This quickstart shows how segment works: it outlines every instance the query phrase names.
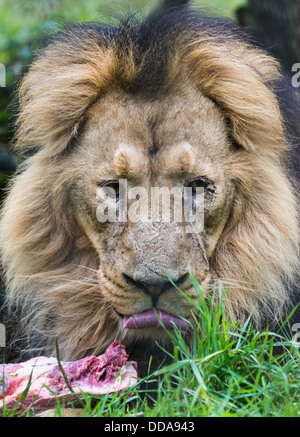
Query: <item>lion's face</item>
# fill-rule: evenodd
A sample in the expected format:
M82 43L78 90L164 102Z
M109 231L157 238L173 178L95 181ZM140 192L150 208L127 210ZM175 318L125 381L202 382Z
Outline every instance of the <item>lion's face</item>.
M112 27L89 23L69 28L58 34L32 65L20 88L20 110L17 120L16 149L22 153L35 151L21 167L10 187L0 215L0 260L5 273L7 318L18 317L16 327L21 333L20 345L13 346L18 356L21 350L32 349L46 355L55 353L55 338L59 339L64 361L102 352L116 338L134 350L137 343L148 344L154 339L164 339L164 330L157 328L156 312L167 326L173 322L185 329L182 317L194 321L191 302L197 298L189 272L207 293L221 282L226 291L223 301L226 315L231 321L244 321L251 315L258 328L281 317L288 308L295 284L299 284L299 202L288 162L290 146L284 132L293 124L289 118L295 111L287 94L282 103L291 105L283 115L276 92L285 87L276 61L260 49L247 42L247 38L221 20L204 17L193 10L163 8L143 20L125 20ZM151 195L159 190L164 196L160 206L154 205ZM186 216L185 190L190 190L189 205ZM178 289L182 290L190 299L183 297ZM146 336L151 341L138 341Z
M191 305L169 281L167 274L182 291L192 298L196 298L195 290L190 279L190 271L204 290L210 277L209 260L227 221L235 191L230 176L231 145L228 138L226 125L219 111L212 102L193 90L185 90L172 97L165 97L155 101L142 101L135 97L117 92L109 93L90 109L84 129L72 156L72 162L75 178L70 194L76 218L82 230L89 238L99 257L98 279L100 291L113 308L121 326L123 316L138 315L154 307L172 316L191 318ZM171 212L170 220L164 220L162 214L154 219L147 213L148 222L142 219L137 201L141 196L140 191L132 191L127 201L127 221L114 220L101 223L97 212L114 205L119 209L120 195L120 180L125 181L128 192L133 188L141 187L149 196L149 212L151 207L151 188L156 187L168 189L190 187L194 206L197 202L196 187L204 189L204 228L194 232L188 231L188 222L184 215L179 222ZM154 320L145 325L142 319L141 329L132 330L133 335L161 336L162 330L154 327ZM181 207L176 204L173 211Z

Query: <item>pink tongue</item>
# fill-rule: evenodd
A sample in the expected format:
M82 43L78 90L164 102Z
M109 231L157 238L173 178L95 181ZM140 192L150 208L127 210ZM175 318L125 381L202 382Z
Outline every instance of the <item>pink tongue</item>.
M153 309L151 309L144 312L132 315L133 316L124 316L123 321L123 327L129 329L136 329L153 327L158 328L162 328L162 327ZM172 329L174 324L179 327L183 330L187 330L188 326L186 322L179 318L159 310L155 310L162 321L163 325L168 329Z

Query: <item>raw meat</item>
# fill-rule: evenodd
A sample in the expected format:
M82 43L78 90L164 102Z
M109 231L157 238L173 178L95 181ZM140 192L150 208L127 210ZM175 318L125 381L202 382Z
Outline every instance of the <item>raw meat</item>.
M20 364L4 364L0 374L0 412L2 416L4 401L7 410L11 409L16 403L26 388L31 375L31 384L25 399L20 401L20 407L24 410L33 405L35 411L41 411L55 406L57 398L68 395L68 401L73 400L83 392L93 395L100 395L117 392L123 392L126 388L134 385L137 381L137 366L135 362L127 362L128 357L124 346L115 341L107 349L104 355L97 356L90 356L74 362L60 362L74 393L72 394L60 369L56 358L37 357Z

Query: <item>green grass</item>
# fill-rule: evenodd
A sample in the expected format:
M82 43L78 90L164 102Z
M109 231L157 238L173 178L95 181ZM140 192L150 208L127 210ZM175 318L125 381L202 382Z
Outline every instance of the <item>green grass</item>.
M173 363L148 376L145 381L157 380L158 386L156 391L143 391L137 386L120 396L116 394L99 397L95 405L89 395L84 395L84 406L82 416L121 417L229 417L300 417L300 376L299 343L287 340L267 330L263 332L256 332L249 321L242 325L229 323L224 316L224 305L222 301L222 289L216 289L212 297L205 299L199 286L192 277L198 297L197 304L193 303L196 326L192 345L187 345L182 334L176 327L169 334L173 347ZM57 417L63 415L63 405L57 402L56 413ZM27 411L26 416L34 415L34 411ZM16 415L17 409L11 413ZM11 415L8 411L4 415ZM277 353L280 345L281 351Z

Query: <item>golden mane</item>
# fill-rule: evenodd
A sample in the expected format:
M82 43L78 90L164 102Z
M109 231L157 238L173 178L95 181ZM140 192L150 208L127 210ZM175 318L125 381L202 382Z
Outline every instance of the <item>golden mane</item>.
M129 93L156 94L155 71L151 76L149 66L164 72L165 77L157 87L164 92L176 92L176 79L183 71L187 81L195 83L202 93L218 106L230 131L234 150L230 159L224 165L230 168L237 192L231 215L210 259L211 277L232 287L227 309L231 318L240 318L251 313L258 326L273 317L280 317L289 304L291 286L295 283L299 267L299 225L296 191L286 159L290 146L285 134L284 122L275 93L276 84L281 77L275 60L249 43L233 29L222 22L186 12L180 19L175 11L151 17L140 25L129 21L112 28L97 25L77 26L62 33L39 55L22 82L20 89L20 105L15 146L19 152L36 151L22 166L10 185L1 214L0 242L2 266L5 271L8 315L20 326L19 339L30 348L53 354L55 337L59 336L63 359L78 358L88 353L99 354L118 336L118 328L110 307L96 288L97 254L71 213L68 203L68 195L74 176L67 157L76 152L75 142L89 108L103 95L116 86ZM155 39L155 32L163 21L168 23ZM151 21L155 20L156 26L151 34Z

